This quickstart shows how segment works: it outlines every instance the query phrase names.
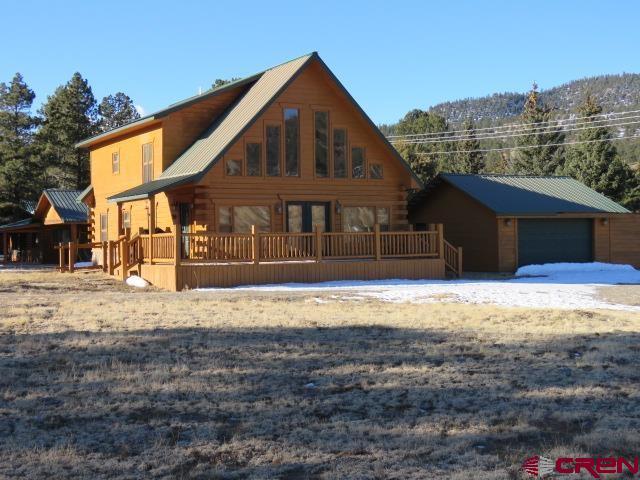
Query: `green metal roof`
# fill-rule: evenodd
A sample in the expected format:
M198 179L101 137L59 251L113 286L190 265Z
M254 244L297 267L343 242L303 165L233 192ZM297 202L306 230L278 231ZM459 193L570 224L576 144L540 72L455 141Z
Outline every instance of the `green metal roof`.
M407 170L419 185L423 184L412 170L321 59L315 51L269 69L263 72L215 89L209 92L217 92L226 87L253 82L249 88L234 101L224 113L214 120L210 127L178 158L162 173L158 180L138 186L110 197L109 201L137 200L178 185L197 182L227 151L312 60L316 59L353 104L394 156ZM168 109L204 98L204 94L176 104Z
M41 225L41 223L36 221L34 218L29 218L13 222L8 224L0 225L0 231L11 230L16 230L35 227Z
M146 198L150 195L163 191L169 188L173 188L184 184L192 182L192 175L184 175L182 176L167 178L162 178L142 184L114 195L107 198L107 202L118 202L138 200Z
M88 208L85 204L77 202L77 198L82 191L76 190L54 189L44 189L43 194L49 201L51 205L65 223L84 222L88 222Z
M530 215L553 215L563 213L630 213L627 209L576 180L566 176L483 175L457 174L440 174L439 178L461 190L499 215L525 216Z

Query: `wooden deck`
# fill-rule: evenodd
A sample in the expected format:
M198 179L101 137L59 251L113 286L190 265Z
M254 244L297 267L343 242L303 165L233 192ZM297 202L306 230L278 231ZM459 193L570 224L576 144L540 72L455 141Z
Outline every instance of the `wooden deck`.
M458 275L462 272L462 251L445 241L441 225L434 225L427 231L382 232L377 225L372 232L323 232L319 230L313 233L262 233L253 228L251 233L244 234L236 233L200 232L175 235L175 233L122 235L115 241L89 245L99 252L103 270L124 279L135 272L159 288L176 291L188 288L221 287L275 283L311 283L335 280L414 279L444 279L447 269ZM60 270L73 270L64 261L68 258L70 262L78 248L89 246L71 244L61 245Z

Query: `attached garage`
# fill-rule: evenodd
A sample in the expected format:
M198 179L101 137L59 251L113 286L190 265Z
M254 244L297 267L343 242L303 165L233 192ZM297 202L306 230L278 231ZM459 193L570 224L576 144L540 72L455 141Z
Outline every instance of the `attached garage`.
M510 272L523 265L562 262L623 262L640 266L640 215L629 212L625 208L570 177L442 174L423 191L413 196L409 203L409 219L417 230L432 224L443 223L446 240L463 248L465 271Z

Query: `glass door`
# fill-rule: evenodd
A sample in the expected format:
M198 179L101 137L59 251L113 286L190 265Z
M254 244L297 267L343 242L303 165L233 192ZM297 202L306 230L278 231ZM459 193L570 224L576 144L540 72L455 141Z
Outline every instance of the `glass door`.
M287 202L287 231L292 233L299 232L311 232L315 231L315 227L318 225L322 231L330 231L330 202Z

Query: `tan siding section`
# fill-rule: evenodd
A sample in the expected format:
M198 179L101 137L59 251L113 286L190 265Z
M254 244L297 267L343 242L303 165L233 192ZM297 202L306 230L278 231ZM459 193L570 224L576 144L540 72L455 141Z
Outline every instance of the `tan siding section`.
M511 272L517 269L518 249L518 220L515 218L497 218L498 240L499 249L498 260L498 271L503 272Z
M609 222L611 230L610 237L610 247L611 257L610 261L614 263L630 264L636 267L640 267L640 214L630 214L626 215L617 215L610 218Z

